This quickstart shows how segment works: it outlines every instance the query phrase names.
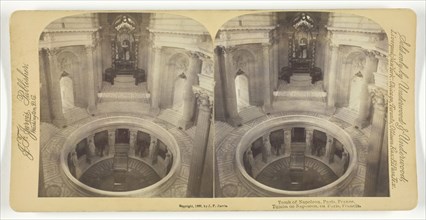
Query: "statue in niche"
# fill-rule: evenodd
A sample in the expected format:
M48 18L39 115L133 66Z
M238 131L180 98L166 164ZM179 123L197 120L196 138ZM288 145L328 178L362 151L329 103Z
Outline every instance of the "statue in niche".
M307 45L308 47L308 40L305 38L301 38L299 42L298 50L299 58L308 58Z
M137 25L133 18L126 15L119 15L112 25L113 28L112 31L115 32L115 37L112 38L111 47L112 55L112 67L105 70L105 80L109 82L113 85L114 83L114 78L118 75L132 75L135 79L135 85L146 81L146 75L143 69L138 68L138 38L134 36L136 35Z
M119 56L121 60L130 61L130 50L131 52L130 42L129 40L125 40L121 42L121 49L120 56Z

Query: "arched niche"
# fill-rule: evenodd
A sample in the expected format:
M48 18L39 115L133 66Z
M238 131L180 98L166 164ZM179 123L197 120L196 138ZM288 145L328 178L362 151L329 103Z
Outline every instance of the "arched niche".
M164 80L162 86L163 84L162 91L162 107L169 108L167 107L171 107L182 110L181 109L183 105L183 98L185 85L186 85L189 72L189 56L183 53L179 52L171 56L166 64L166 76L168 80Z
M247 76L244 72L240 71L235 78L235 88L237 103L237 108L238 112L239 112L245 108L250 106L249 99L250 101L249 94L249 81Z
M347 85L347 94L346 98L345 103L347 103L346 107L347 107L353 111L358 113L360 109L361 97L363 90L367 89L366 74L365 68L366 62L366 55L361 51L356 51L349 54L346 59L345 66L346 73L348 78L346 83Z
M252 52L246 49L241 48L235 51L232 55L232 63L233 65L231 69L232 73L234 86L236 94L236 99L238 112L242 109L251 105L257 101L255 100L261 100L264 94L257 92L253 92L257 90L255 68L255 57Z
M63 113L69 112L71 109L75 108L75 101L74 92L73 81L65 71L63 75L60 79L60 87L61 93L62 109Z
M174 82L173 97L173 109L174 109L180 112L183 110L183 97L186 80L184 76L180 76L176 78Z
M62 111L65 113L79 105L79 97L82 95L77 92L81 89L79 81L80 79L81 68L80 62L77 55L71 51L65 50L63 52L59 53L57 57L58 61L58 68L59 82L61 94Z

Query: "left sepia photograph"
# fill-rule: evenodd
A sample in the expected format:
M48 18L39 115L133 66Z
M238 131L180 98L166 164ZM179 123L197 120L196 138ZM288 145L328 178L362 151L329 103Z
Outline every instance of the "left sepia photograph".
M213 73L213 46L210 34L201 24L187 17L162 13L85 13L52 21L43 31L39 40L40 94L40 156L38 197L164 197L168 198L189 197L213 197L213 185L214 181L212 113L214 80Z

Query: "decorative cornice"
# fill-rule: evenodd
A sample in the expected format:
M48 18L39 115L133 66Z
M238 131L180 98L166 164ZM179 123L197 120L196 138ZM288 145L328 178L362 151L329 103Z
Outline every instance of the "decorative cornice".
M45 29L46 30L42 32L44 33L59 33L76 32L90 32L92 33L97 31L101 29L101 27L97 28L93 28L75 29Z
M243 26L239 27L233 27L225 28L221 28L218 30L222 32L231 31L239 31L256 30L265 30L270 31L275 29L277 27L275 26L262 26L246 27Z
M209 35L209 33L207 32L195 32L183 31L171 30L153 29L147 28L150 33L155 34L166 34L179 35L183 35L196 36Z
M362 29L354 28L338 27L334 27L326 26L326 29L333 32L348 32L359 33L376 34L380 34L384 33L384 31L380 29Z

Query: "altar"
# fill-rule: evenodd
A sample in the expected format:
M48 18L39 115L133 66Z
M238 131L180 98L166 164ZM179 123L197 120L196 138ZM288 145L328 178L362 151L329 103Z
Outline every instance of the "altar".
M111 49L112 53L111 57L112 61L112 67L105 70L104 76L104 80L114 85L116 76L118 75L133 76L135 85L146 81L146 75L145 70L138 68L138 48L139 40L137 36L135 36L136 25L135 21L131 18L125 15L118 17L114 22L112 27L114 33L111 37Z

